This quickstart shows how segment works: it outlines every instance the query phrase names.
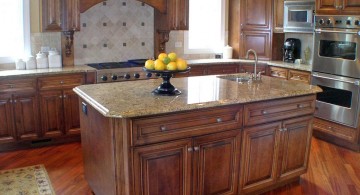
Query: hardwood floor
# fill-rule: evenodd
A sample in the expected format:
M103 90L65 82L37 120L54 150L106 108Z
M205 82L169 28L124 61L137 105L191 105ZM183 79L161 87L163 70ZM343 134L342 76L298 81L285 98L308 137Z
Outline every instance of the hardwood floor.
M292 194L290 195L299 194L314 195L319 194L340 195L355 195L360 194L360 154L325 142L317 139L313 137L308 172L301 176L301 180L269 192L265 195ZM20 167L38 164L44 164L47 170L57 195L91 195L91 190L84 178L83 169L81 147L80 143L72 143L70 144L34 149L0 153L0 170Z

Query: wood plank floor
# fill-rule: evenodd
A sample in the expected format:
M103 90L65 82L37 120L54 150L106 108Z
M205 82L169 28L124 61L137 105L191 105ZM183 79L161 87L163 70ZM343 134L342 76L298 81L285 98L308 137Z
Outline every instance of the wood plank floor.
M325 142L317 139L313 138L312 143L309 168L307 173L301 176L300 182L295 182L267 193L267 195L281 194L286 195L304 194L309 195L325 194L334 195L356 195L360 194L360 153L356 153L351 151ZM80 143L73 143L63 145L34 149L0 153L0 170L40 164L44 164L54 187L57 195L91 195L91 190L84 178L83 169L83 162Z

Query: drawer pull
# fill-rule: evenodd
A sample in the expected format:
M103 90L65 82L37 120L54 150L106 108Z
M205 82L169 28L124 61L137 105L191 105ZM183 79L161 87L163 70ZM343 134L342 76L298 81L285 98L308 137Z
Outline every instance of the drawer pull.
M60 84L64 84L64 81L60 81Z
M67 95L63 95L63 98L67 98Z
M328 125L328 129L332 131L334 131L333 127L329 126Z
M215 120L219 123L222 122L222 118L218 118Z
M199 147L194 147L194 151L199 151Z
M304 108L304 105L300 104L298 104L297 107L300 108Z
M160 127L161 131L166 131L167 130L166 126L162 126Z
M64 97L60 95L59 98L62 99Z
M192 152L193 150L192 146L191 148L190 146L187 150L188 152Z
M265 110L263 110L262 109L261 114L265 115L269 113Z

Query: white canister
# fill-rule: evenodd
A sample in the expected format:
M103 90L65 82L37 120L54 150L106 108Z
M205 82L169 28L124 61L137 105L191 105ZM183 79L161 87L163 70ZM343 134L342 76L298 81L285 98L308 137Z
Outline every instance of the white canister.
M224 47L223 50L223 59L232 59L232 55L233 49L231 46L228 45Z
M27 58L25 62L26 62L26 69L29 70L36 69L37 66L35 58L32 56L31 56Z
M58 51L54 50L50 51L49 52L49 57L48 55L49 64L49 68L60 68L62 67L61 58L61 57Z
M19 70L25 70L26 66L26 62L21 59L18 59L16 62L16 69Z
M36 54L36 56L37 68L40 69L48 68L49 67L48 63L48 59L45 53L38 52L40 53Z

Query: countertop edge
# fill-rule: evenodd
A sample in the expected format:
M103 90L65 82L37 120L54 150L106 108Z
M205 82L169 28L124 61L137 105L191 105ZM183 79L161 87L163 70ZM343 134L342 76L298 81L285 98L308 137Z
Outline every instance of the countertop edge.
M73 89L73 90L79 97L83 99L98 111L102 114L102 115L107 117L109 112L110 111L96 101L89 96L77 87L76 87L74 88ZM117 118L119 118L118 116Z

